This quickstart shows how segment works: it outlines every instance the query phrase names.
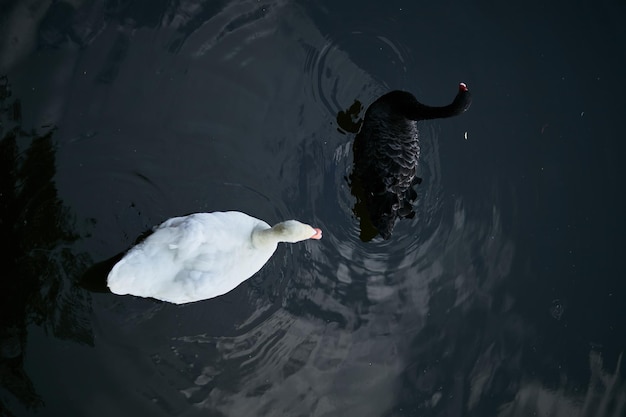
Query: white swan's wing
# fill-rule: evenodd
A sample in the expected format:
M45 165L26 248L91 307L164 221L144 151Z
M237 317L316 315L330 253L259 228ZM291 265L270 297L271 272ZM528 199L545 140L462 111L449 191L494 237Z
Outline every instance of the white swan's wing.
M112 292L122 295L127 294L158 299L179 304L210 298L223 294L233 289L260 269L271 256L275 248L265 249L253 248L251 242L251 231L261 223L269 228L266 224L242 213L228 212L226 213L198 213L183 217L169 219L158 227L145 241L133 248L112 269L108 278L108 285Z
M108 277L108 285L112 292L120 295L129 294L147 297L153 297L165 283L172 280L196 255L203 244L217 247L216 242L210 242L212 234L205 234L203 229L204 225L192 216L169 219L162 224L149 236L141 243L132 248L111 270Z

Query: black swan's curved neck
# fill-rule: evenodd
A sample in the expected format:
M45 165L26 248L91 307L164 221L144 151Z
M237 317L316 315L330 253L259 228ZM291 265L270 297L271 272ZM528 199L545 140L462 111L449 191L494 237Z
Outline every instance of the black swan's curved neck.
M465 84L461 83L459 86L459 90L453 102L445 106L429 106L421 103L410 93L403 91L393 91L380 98L379 100L387 103L396 111L403 115L408 119L417 121L431 119L451 117L463 113L470 107L471 101L471 95Z
M435 106L430 106L419 103L407 113L407 118L413 120L424 120L451 117L462 113L466 110L457 103L454 102L446 106L437 107Z

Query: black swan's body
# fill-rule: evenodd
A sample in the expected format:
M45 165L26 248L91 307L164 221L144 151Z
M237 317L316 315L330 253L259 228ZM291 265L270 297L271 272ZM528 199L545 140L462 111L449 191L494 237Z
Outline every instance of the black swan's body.
M421 120L449 117L460 114L467 110L471 103L471 96L465 84L461 82L459 91L452 103L442 107L429 106L419 103L412 94L404 91L392 91L382 96L369 106L365 114L362 126L354 141L354 168L351 181L357 182L362 189L363 199L373 226L384 239L388 239L391 235L396 219L414 216L412 202L417 196L412 186L422 181L416 174L420 151L417 122Z

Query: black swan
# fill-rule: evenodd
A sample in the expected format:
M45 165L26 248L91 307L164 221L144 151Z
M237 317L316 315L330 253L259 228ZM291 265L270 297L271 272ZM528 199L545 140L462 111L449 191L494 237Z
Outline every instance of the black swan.
M390 239L397 218L410 218L414 216L412 203L417 196L413 186L420 183L421 179L416 174L420 151L417 121L449 117L461 114L469 108L471 103L471 95L465 83L460 83L458 93L451 104L440 107L428 106L421 103L409 92L401 91L392 91L380 97L370 105L365 114L361 128L355 139L353 147L354 155L354 168L350 179L354 188L358 188L374 228L384 239Z

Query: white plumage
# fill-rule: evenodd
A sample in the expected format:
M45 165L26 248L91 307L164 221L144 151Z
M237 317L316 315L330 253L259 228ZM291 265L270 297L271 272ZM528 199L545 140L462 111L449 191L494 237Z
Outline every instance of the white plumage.
M283 222L271 227L265 222L243 213L231 211L227 212L199 213L170 219L158 226L150 236L134 247L113 267L108 276L107 283L113 293L121 295L127 294L144 297L150 297L178 304L187 303L212 298L229 292L262 268L275 251L279 242L293 243L311 238L320 240L322 231L294 220Z

